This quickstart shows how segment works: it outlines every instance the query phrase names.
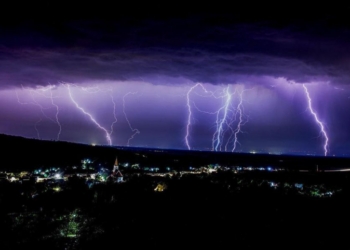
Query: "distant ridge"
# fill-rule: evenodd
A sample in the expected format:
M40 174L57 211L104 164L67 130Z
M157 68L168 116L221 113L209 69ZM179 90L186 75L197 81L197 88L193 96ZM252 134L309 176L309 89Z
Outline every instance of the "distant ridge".
M116 155L120 162L138 163L144 166L170 166L175 169L187 169L191 166L197 167L210 164L217 164L225 166L252 166L263 167L270 166L292 170L303 169L333 169L350 168L350 158L326 157L302 156L280 155L257 154L222 152L198 151L179 150L152 148L127 147L115 146L94 146L85 144L62 141L48 141L1 134L0 135L1 154L0 163L0 170L31 170L46 166L53 167L79 165L84 158L97 159L102 162L105 167L112 168Z

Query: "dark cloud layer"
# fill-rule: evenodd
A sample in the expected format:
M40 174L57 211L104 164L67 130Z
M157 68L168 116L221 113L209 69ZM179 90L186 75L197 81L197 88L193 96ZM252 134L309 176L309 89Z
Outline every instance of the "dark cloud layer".
M79 82L93 80L151 80L160 77L170 77L174 83L186 80L213 83L233 83L247 76L262 76L281 77L298 82L323 81L335 84L348 84L350 79L349 67L350 53L348 46L350 39L350 30L345 16L333 10L313 11L294 8L287 13L282 10L278 11L212 12L164 12L150 11L142 14L131 11L87 16L75 16L71 14L56 16L51 15L26 17L4 22L0 25L0 84L3 88L21 85L43 85L60 81Z

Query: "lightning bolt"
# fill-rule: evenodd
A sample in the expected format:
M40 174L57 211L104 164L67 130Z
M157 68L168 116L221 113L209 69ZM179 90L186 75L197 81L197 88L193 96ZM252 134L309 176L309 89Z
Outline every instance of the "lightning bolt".
M112 88L102 89L98 86L86 87L81 87L75 84L71 84L77 88L81 89L81 90L90 94L94 94L103 92L104 93L109 92L110 94L109 93L113 106L113 116L114 120L111 125L109 134L112 135L114 132L114 126L117 122L118 120L116 116L116 104L113 95L113 90Z
M205 114L213 115L218 113L218 111L212 112L205 111L200 109L201 108L198 108L195 102L192 102L194 108L198 111Z
M228 150L228 146L231 141L231 139L235 131L232 127L233 124L236 120L236 115L234 115L230 122L226 122L227 128L227 129L223 135L224 137L227 132L228 131L232 132L231 133L227 141L226 140L225 148L225 152L229 151ZM221 148L220 149L221 151Z
M52 89L53 89L57 86L53 85L48 85L50 86L40 88L37 90L33 91L38 94L46 98L50 99L52 106L54 106L56 110L55 117L55 121L53 121L50 117L50 121L51 120L57 124L59 128L59 130L57 134L56 140L59 140L61 134L62 128L58 117L59 113L59 109L58 105L54 103L54 98ZM45 93L48 91L50 91L50 95L48 97ZM32 96L33 100L34 100L33 94ZM44 93L39 93L42 92ZM38 104L37 101L36 103ZM43 110L42 111L43 113Z
M185 141L186 145L189 151L190 149L191 151L191 147L189 141L190 130L192 118L192 111L191 104L190 95L193 90L199 86L203 89L205 93L211 93L213 96L213 93L208 91L207 90L201 83L198 83L191 87L187 93L187 104L188 114L186 130Z
M61 134L62 128L62 126L61 125L58 117L59 113L59 109L58 105L54 103L54 99L52 89L50 89L50 97L52 105L56 108L56 115L55 113L56 122L59 127L59 131L57 135L57 142L59 139Z
M30 102L22 102L19 97L18 92L17 90L15 91L18 103L22 105L32 105L37 106L40 110L41 114L46 118L54 122L54 120L49 117L45 114L44 109L48 109L49 108L45 108L38 103L35 99L33 95L33 90L30 90L29 92L32 99L32 101ZM36 131L38 139L41 139L38 127L37 128L38 124L42 121L42 118L38 118L40 119L35 123L34 127ZM25 90L23 86L22 87L23 92Z
M73 97L69 84L66 84L66 86L68 90L69 96L72 102L73 102L77 109L78 109L84 114L89 117L92 122L101 130L105 132L106 138L109 145L112 145L112 140L110 134L110 132L105 128L99 124L96 120L91 114L87 112L81 107L79 105L75 100Z
M323 145L324 151L324 155L327 156L328 150L328 143L329 139L325 129L324 125L319 119L316 112L313 110L312 105L312 101L307 88L305 84L303 84L303 86L306 96L308 100L308 108L313 116L316 122L319 126L321 130L321 134L322 132L324 139L325 137L324 147Z
M220 122L218 121L218 117L220 113L218 111L217 122L219 122L217 128L217 132L215 134L217 135L216 142L217 142L215 147L215 151L219 151L218 150L219 145L221 145L221 139L223 132L223 124L227 122L227 120L226 122L228 112L228 108L230 104L232 95L229 92L229 85L226 90L226 101L224 107L220 108L224 110L224 114L223 117ZM221 151L221 146L220 149Z
M234 133L234 140L232 152L234 152L236 148L238 142L239 145L238 136L238 135L241 131L241 127L243 123L243 112L242 108L243 102L243 94L244 90L243 89L240 93L239 98L239 103L237 107L237 110L236 115L239 114L239 118L238 122L237 127Z
M41 137L40 139L40 134L38 128L37 129L38 122L39 124L42 120L40 117L39 120L34 124L34 128L35 128L37 135L37 137L40 141ZM15 94L16 92L17 102L22 105L27 105L31 104L36 105L33 103L28 103L20 101L19 94L18 96L18 92L16 89Z
M236 119L237 114L233 115L234 113L231 107L232 96L236 94L236 90L232 93L230 93L230 86L227 86L222 92L223 94L218 95L213 92L209 91L201 84L197 83L188 90L187 95L187 104L188 114L186 132L185 141L188 149L191 149L189 141L190 130L191 124L192 126L193 107L198 111L203 113L212 115L215 114L216 116L216 122L215 120L216 127L212 137L212 151L222 151L223 143L225 139L227 132L229 131L231 132L230 139L236 131L232 127L233 123ZM210 112L204 111L200 109L196 106L195 102L191 102L191 94L197 87L201 87L206 94L211 94L208 96L200 95L194 91L194 93L202 97L213 97L217 99L221 98L225 100L223 105L218 110L214 112ZM227 151L229 140L225 145L225 151ZM242 120L243 123L243 117Z
M114 126L117 122L118 121L116 115L116 104L114 98L112 94L110 94L111 99L113 104L113 114L114 120L112 124L111 125L110 135L112 135L114 132Z
M104 92L109 92L113 93L112 88L102 89L98 86L88 87L81 87L75 84L74 85L74 86L81 89L82 91L92 94L103 92L106 93Z
M130 129L133 133L130 138L129 138L127 142L127 146L131 145L130 144L130 141L138 134L140 134L140 131L137 129L132 127L132 126L127 116L125 109L125 98L129 95L133 94L133 95L138 93L134 92L130 92L126 94L123 97L123 112L126 120L128 124Z
M16 95L18 103L22 105L32 105L37 106L40 110L40 111L44 117L54 122L55 122L55 121L46 115L44 111L45 110L49 109L50 108L45 108L37 102L33 95L34 90L29 90L29 93L31 97L32 101L33 102L21 102L17 91L16 90ZM24 87L22 85L22 90L25 91Z
M220 113L225 107L225 106L220 108L220 109L214 112L210 112L202 110L196 106L195 102L191 102L193 103L193 107L198 111L202 113L212 115L216 115L216 129L213 135L212 140L212 150L214 150L216 138L218 133L219 121ZM227 124L228 127L231 127L229 126L231 125ZM221 143L220 145L220 151L221 149ZM225 131L223 134L224 134L227 132ZM203 96L201 97L205 97L207 96ZM224 121L225 120L221 121L224 122Z
M40 117L39 120L36 122L34 128L35 128L39 141L41 139L40 136L39 130L38 130L37 126L42 120Z
M227 131L230 130L231 133L225 145L225 150L227 153L229 144L232 142L232 137L235 137L234 143L235 142L239 144L240 144L237 139L237 135L241 132L241 126L242 126L249 121L244 121L243 116L244 115L243 110L243 91L239 93L239 99L238 97L239 102L235 108L232 107L235 111L233 116L230 121L227 125L228 128ZM239 113L239 121L238 121L236 129L233 129L233 125L237 120L237 116ZM237 91L237 88L236 86L235 92L234 95ZM235 150L235 143L234 145L233 144ZM232 152L234 151L232 150L231 150Z
M33 101L33 104L37 106L37 108L38 106L43 116L49 120L55 123L55 121L51 118L46 115L44 111L45 110L49 109L50 108L45 108L36 101L36 98L35 100L33 93L36 91L31 90L30 93L31 97Z
M215 142L218 140L216 139L219 135L219 130L218 132L219 128L220 118L220 114L222 110L225 107L221 107L221 108L217 110L216 115L216 119L215 123L216 125L216 129L213 135L212 140L212 151L216 150L215 149Z
M199 84L195 84L197 85L192 86L188 92L187 95L187 101L188 115L187 124L185 140L188 150L192 150L191 149L189 142L189 139L190 129L192 117L192 112L190 102L190 94L193 90L194 89L198 86L199 86Z

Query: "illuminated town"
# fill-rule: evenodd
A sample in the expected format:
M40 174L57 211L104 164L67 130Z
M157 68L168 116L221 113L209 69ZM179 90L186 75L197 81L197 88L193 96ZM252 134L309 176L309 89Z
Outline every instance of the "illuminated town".
M1 180L13 183L25 184L28 183L42 185L46 186L46 191L50 190L58 192L65 190L67 182L73 178L81 180L90 188L95 185L104 185L107 183L118 183L122 184L133 178L143 176L147 176L154 180L153 186L155 191L161 192L165 191L166 183L168 179L178 179L185 178L190 175L196 175L199 177L215 177L218 173L227 174L233 174L234 179L237 179L239 184L246 185L248 184L241 181L248 177L245 175L248 173L271 172L271 176L273 172L286 172L287 169L267 167L251 167L229 166L221 166L217 164L211 164L197 168L189 166L188 170L182 170L178 171L168 167L160 169L159 167L144 167L139 164L119 163L116 158L113 168L101 166L101 164L96 165L91 159L83 159L80 166L75 166L63 168L57 167L42 169L37 169L31 172L26 171L16 172L2 172L0 176ZM258 186L267 185L274 189L279 188L289 190L295 189L300 195L307 195L319 197L329 197L339 190L327 190L324 186L312 185L305 185L301 183L276 182L266 179L257 183ZM340 170L325 170L329 172L350 171L350 169L342 169ZM32 199L40 194L38 192L31 193ZM299 170L299 172L313 172L309 170ZM121 169L125 173L125 177L122 173Z

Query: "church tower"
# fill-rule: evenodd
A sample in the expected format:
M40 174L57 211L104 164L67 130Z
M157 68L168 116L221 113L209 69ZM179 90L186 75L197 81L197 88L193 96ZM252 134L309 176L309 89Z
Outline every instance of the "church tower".
M116 158L113 169L113 172L117 172L119 169L118 161L117 158Z
M113 169L113 171L112 175L115 181L115 182L120 183L118 182L123 182L123 176L119 169L118 161L117 158L116 158Z

